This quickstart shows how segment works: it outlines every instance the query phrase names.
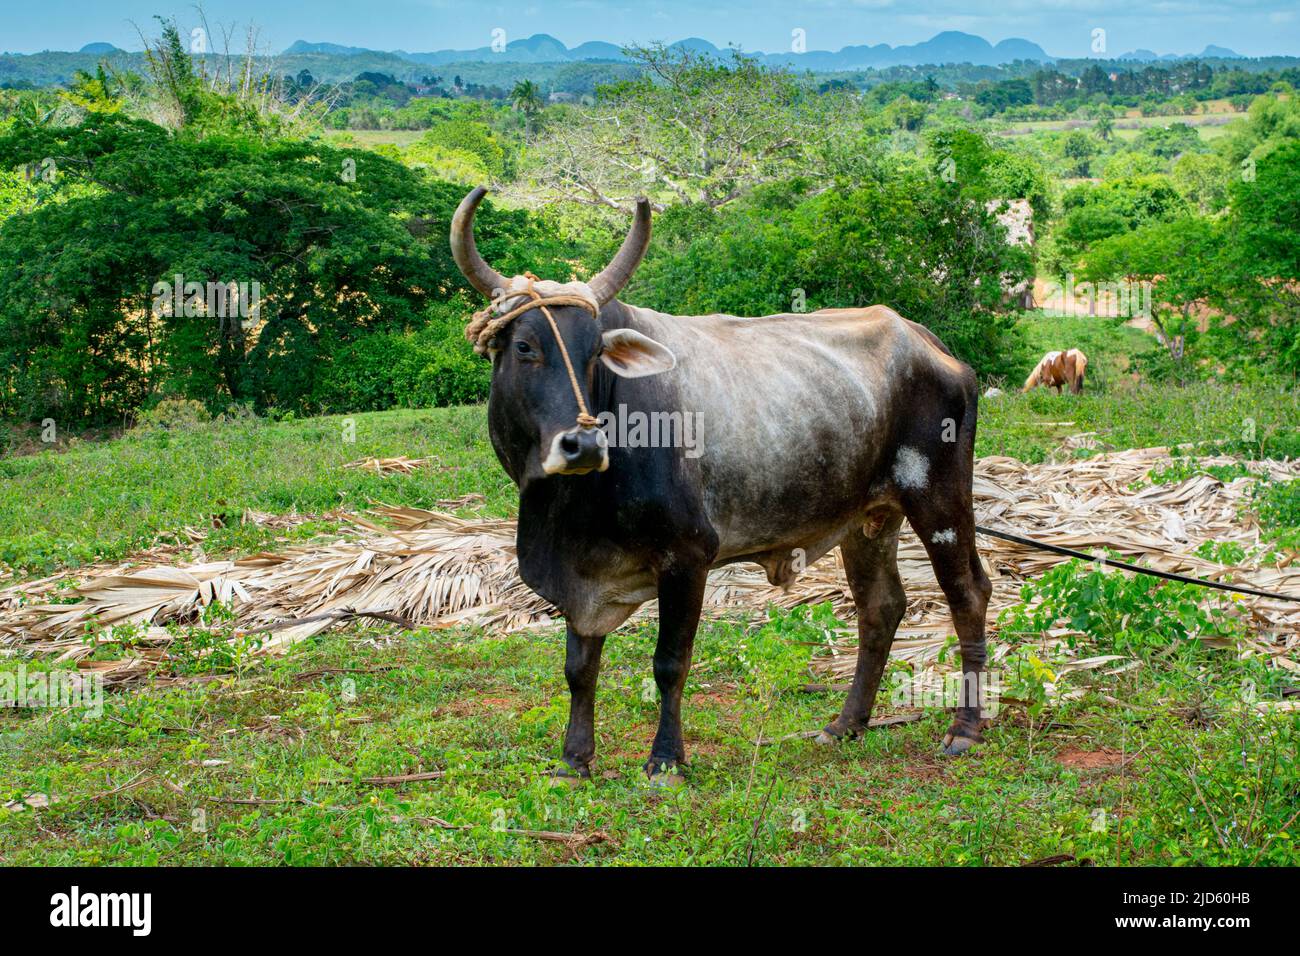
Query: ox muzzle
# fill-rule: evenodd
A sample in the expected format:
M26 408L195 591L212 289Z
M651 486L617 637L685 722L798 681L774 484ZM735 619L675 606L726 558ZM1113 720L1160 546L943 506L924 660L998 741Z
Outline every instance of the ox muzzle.
M583 427L579 426L556 434L552 439L549 450L542 463L543 472L547 475L582 475L594 471L605 471L609 465L608 441L604 431L598 427Z

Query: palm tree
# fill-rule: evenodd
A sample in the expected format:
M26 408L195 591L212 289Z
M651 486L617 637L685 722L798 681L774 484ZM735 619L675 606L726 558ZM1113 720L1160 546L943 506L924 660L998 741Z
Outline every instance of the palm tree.
M532 122L535 116L543 108L543 99L535 83L531 80L520 80L515 83L510 95L510 100L514 108L524 114L526 130L531 130Z
M1112 138L1114 125L1113 120L1113 115L1109 107L1105 107L1097 110L1095 117L1094 132L1103 142L1107 142Z

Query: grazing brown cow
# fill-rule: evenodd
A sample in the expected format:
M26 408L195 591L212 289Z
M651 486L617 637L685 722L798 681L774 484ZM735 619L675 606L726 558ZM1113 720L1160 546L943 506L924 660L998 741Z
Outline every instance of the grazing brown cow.
M1063 386L1068 385L1072 394L1080 394L1083 390L1087 361L1086 355L1077 349L1071 349L1064 351L1055 351L1047 353L1034 369L1024 384L1023 391L1028 392L1038 386L1054 387L1059 395Z

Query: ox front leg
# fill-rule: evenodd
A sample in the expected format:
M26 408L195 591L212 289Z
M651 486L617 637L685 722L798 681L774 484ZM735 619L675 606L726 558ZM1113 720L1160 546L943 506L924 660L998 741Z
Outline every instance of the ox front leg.
M659 579L659 634L653 662L654 677L660 694L660 722L645 769L653 785L675 785L683 783L686 758L681 721L681 700L690 665L694 640L699 621L707 576L707 567L666 571Z
M555 779L570 782L590 777L590 764L595 752L594 705L600 662L605 636L585 637L576 633L571 625L567 629L565 674L571 695L570 715L564 743L563 764L556 770Z

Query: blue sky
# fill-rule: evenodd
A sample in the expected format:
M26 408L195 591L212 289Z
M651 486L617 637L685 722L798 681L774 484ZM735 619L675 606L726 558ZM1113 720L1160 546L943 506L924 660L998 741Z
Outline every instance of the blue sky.
M749 50L787 50L793 29L806 30L808 49L833 49L859 43L913 43L949 29L979 34L993 42L1015 35L1036 41L1054 56L1090 56L1094 29L1105 29L1108 54L1116 55L1140 47L1163 53L1199 52L1208 42L1229 47L1245 55L1300 54L1300 5L1294 0L1017 0L722 0L487 0L315 0L311 2L264 0L206 0L203 5L212 26L256 24L262 47L277 52L297 39L418 52L489 45L493 28L503 28L510 40L539 32L550 33L571 46L593 38L620 43L701 36L721 46L734 42ZM185 26L197 22L194 5L176 0L41 0L23 4L10 0L0 18L0 50L15 52L76 49L90 41L108 41L129 50L140 47L134 23L152 34L154 14L176 15Z

